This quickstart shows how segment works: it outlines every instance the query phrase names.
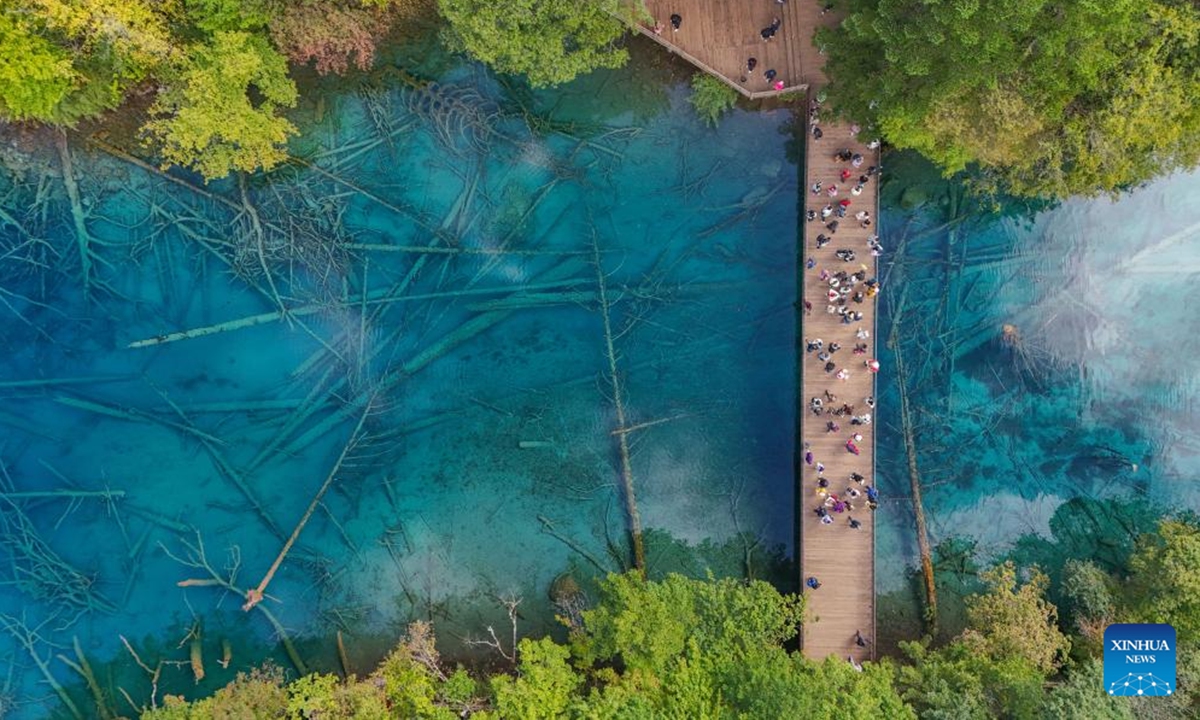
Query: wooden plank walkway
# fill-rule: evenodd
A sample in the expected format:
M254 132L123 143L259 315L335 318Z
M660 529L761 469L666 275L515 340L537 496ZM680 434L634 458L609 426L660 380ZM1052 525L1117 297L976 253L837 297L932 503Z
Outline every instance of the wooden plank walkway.
M867 488L874 486L875 452L874 409L875 376L865 364L875 358L876 314L874 294L866 283L875 279L877 264L867 240L877 231L878 175L870 175L856 197L851 191L871 166L879 166L878 151L865 146L872 139L853 136L850 124L820 123L824 137L806 141L804 207L817 213L817 220L804 222L804 260L814 266L803 270L802 350L820 338L821 345L800 357L801 417L799 421L797 496L800 580L808 599L809 617L802 632L804 654L817 660L831 655L860 661L875 658L875 511L868 507ZM837 25L841 17L824 9L828 0L741 0L645 0L653 21L639 31L753 99L798 90L812 91L826 84L822 57L812 40L817 27ZM821 218L823 208L849 200L844 217ZM776 37L767 43L759 32L777 17L782 22ZM773 67L786 87L775 92L762 73ZM843 149L862 158L859 168L835 155ZM870 227L864 227L856 216L862 210L870 214ZM680 30L673 30L670 19L674 13L682 17ZM745 72L749 57L757 58L756 73ZM846 324L841 310L862 314ZM831 240L818 249L818 236L824 233ZM853 261L838 256L838 251L853 251ZM813 398L821 400L817 413L809 408ZM809 577L820 582L817 589L807 587ZM816 195L808 189L817 181L822 185ZM834 184L839 189L835 198L827 193ZM836 232L826 224L837 219ZM855 642L860 632L866 645Z
M807 656L818 659L829 655L873 659L875 624L874 562L875 512L868 508L866 487L874 487L875 424L852 424L852 417L876 416L866 399L875 395L875 376L865 364L875 358L875 300L865 282L876 278L876 260L867 242L876 229L878 175L871 175L857 197L850 192L870 167L879 165L877 152L865 146L865 139L852 137L849 125L820 123L825 136L807 142L805 209L816 212L816 220L805 222L804 313L802 328L800 452L804 455L798 482L801 581L815 576L821 585L816 591L806 587L810 620L803 629L803 648ZM822 209L848 199L850 203L843 218L834 213L822 222ZM846 296L830 299L848 284L836 274L858 274L859 278ZM859 168L834 156L842 148L863 157ZM861 320L844 324L839 307L862 313ZM824 491L854 507L838 514ZM855 215L862 210L870 214L871 225L865 229ZM815 511L823 507L834 522L826 524ZM859 631L869 643L865 648L857 645L854 638ZM836 254L849 249L855 258L848 262ZM846 445L857 434L857 456ZM820 339L822 347L808 352L808 343ZM811 411L812 398L820 399L819 414ZM816 247L820 234L831 240L821 248ZM836 232L831 233L826 222L837 221ZM811 193L812 183L821 182L818 194ZM839 188L836 197L827 194L831 185ZM820 488L819 477L828 479L828 488ZM852 472L865 478L861 483L851 479ZM849 524L850 517L862 523L856 529ZM843 170L851 171L849 180L842 180ZM845 380L837 376L843 369L849 374ZM853 409L842 414L843 405ZM840 348L830 353L835 342Z
M832 13L821 14L824 3L819 0L794 0L784 3L767 0L742 0L738 2L723 0L646 0L646 6L655 21L638 28L641 32L751 98L765 97L805 89L811 85L824 84L823 59L813 45L812 36L818 26L836 24L836 19ZM759 33L773 22L774 17L781 19L781 26L771 42L765 41ZM786 87L781 91L774 91L763 73L773 68ZM680 15L682 22L679 31L672 30L670 17L674 14ZM746 73L747 59L755 57L758 63L754 74ZM653 31L656 21L664 28L657 34Z

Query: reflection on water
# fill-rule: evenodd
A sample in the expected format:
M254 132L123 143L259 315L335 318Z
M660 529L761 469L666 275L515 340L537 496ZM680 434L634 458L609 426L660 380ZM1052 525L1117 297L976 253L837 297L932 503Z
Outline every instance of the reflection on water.
M893 351L902 353L906 376L884 375L884 408L896 407L902 388L912 402L918 464L934 543L957 535L973 539L986 557L1008 552L1023 534L1050 537L1081 508L1094 518L1097 532L1124 534L1117 518L1135 497L1148 500L1138 512L1154 514L1199 507L1196 385L1200 364L1193 309L1200 298L1195 282L1200 264L1200 172L1168 178L1117 199L1073 200L1046 211L1011 211L1002 217L965 210L959 188L937 183L931 192L910 158L898 157L890 186L891 207L884 215L891 253L880 336L893 336ZM879 554L913 560L915 544L907 501L910 479L898 413L881 436L881 477L896 497ZM902 586L901 564L881 562L881 591L894 591ZM1120 502L1066 508L1054 524L1055 512L1070 499L1121 498ZM911 209L913 198L929 201Z
M123 635L146 661L186 661L197 636L207 678L197 685L187 662L165 665L162 689L204 693L271 653L288 665L275 640L284 630L308 667L333 668L335 630L365 663L409 618L432 617L450 643L504 617L497 596L523 594L522 630L536 633L552 625L546 588L572 562L586 575L628 563L611 369L619 376L637 497L652 567L740 572L746 556L766 573L769 548L791 542L796 167L784 158L783 114L734 114L716 135L696 121L680 89L664 97L661 110L562 120L545 109L578 107L622 80L609 72L554 96L511 96L476 68L455 67L424 88L374 86L324 99L324 119L308 130L295 168L206 186L179 172L180 183L74 139L66 150L79 178L78 205L63 192L60 153L37 137L14 138L29 153L0 178L0 330L6 352L0 363L5 555L0 611L12 633L0 636L24 715L39 716L51 705L32 655L45 658L77 637L95 667L118 660L103 682L142 701L150 686L119 640ZM327 478L331 482L262 602L279 627L213 584L255 587ZM606 279L613 358L608 357L597 273ZM91 703L67 666L52 663L47 670ZM736 563L720 553L725 541L736 543ZM690 557L678 543L704 546Z

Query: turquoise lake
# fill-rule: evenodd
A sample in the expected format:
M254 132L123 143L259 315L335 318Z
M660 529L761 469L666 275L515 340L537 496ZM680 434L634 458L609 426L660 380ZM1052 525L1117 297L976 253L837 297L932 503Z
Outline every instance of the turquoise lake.
M349 654L367 669L412 619L433 619L449 654L464 653L464 639L508 622L498 599L519 595L523 634L556 627L546 590L572 564L581 578L628 564L614 367L629 438L629 458L651 566L705 573L687 547L730 558L718 573L742 573L747 556L763 575L792 545L797 169L787 156L789 113L735 114L714 131L694 118L683 87L656 85L652 98L627 97L628 73L597 76L554 95L509 91L477 67L453 63L420 90L393 80L322 97L321 115L291 149L303 162L273 174L209 184L178 171L182 184L74 139L69 143L92 260L86 282L57 149L39 138L20 138L29 169L4 175L3 333L8 351L0 364L5 492L112 491L120 496L9 498L3 542L14 563L0 598L12 634L0 638L15 665L11 691L31 717L54 705L28 652L11 640L41 625L33 650L42 655L79 643L107 683L145 699L150 686L120 642L123 635L146 660L188 661L191 631L199 626L207 677L197 685L186 662L166 666L162 687L172 692L207 693L270 655L289 668L270 620L212 584L214 574L243 590L256 586L335 465L330 488L268 588L265 603L311 669L337 669L335 632L342 631ZM49 666L87 708L91 702L66 664ZM600 293L601 273L609 306L607 335Z
M146 662L167 661L160 690L204 695L267 657L291 668L269 619L211 583L214 574L243 590L258 584L326 479L330 485L263 601L310 669L337 670L336 632L361 673L412 619L432 619L450 656L507 619L498 599L519 596L522 633L554 629L548 586L564 571L585 578L629 563L617 405L629 425L629 461L652 571L758 575L784 584L793 543L798 173L789 111L733 112L714 130L696 120L679 70L639 50L630 67L540 94L512 87L475 66L441 60L405 65L433 83L417 89L384 72L308 103L295 165L268 175L210 183L174 170L179 184L72 136L68 143L90 255L86 279L59 151L48 137L8 133L0 189L0 439L3 571L0 575L0 676L14 717L48 717L58 705L30 650L85 708L91 704L79 678L53 655L72 656L75 637L120 711L132 712L117 688L144 703L150 684L121 643L124 636ZM926 505L935 541L965 535L990 557L1056 538L1054 515L1069 499L1116 500L1086 508L1098 525L1199 505L1194 300L1200 261L1200 174L1173 176L1117 200L1070 201L1052 209L981 210L909 157L885 159L882 341L893 332L903 357ZM894 353L884 352L881 385L879 588L903 620L916 605L905 579L915 554ZM193 680L187 636L199 628L207 677Z

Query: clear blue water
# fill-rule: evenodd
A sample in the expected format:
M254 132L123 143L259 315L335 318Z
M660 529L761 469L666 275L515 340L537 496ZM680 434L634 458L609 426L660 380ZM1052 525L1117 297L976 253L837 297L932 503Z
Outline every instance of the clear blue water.
M478 67L450 64L422 91L394 82L369 91L327 94L293 150L310 164L267 175L188 188L75 141L71 145L93 260L86 294L73 222L53 144L33 136L18 138L28 170L0 175L0 203L16 224L0 224L0 331L6 351L0 362L0 454L15 492L110 489L123 497L13 499L7 509L0 612L40 630L34 648L42 659L80 642L118 708L130 712L117 687L143 701L149 686L120 643L123 634L148 662L188 660L187 631L200 622L207 678L197 685L187 664L166 665L162 686L171 692L206 693L270 655L286 666L269 621L217 587L176 585L212 575L191 566L202 540L208 564L243 589L257 585L365 414L362 432L263 602L290 634L310 668L336 668L333 634L340 629L363 668L414 617L436 620L448 653L463 652L462 638L505 621L497 596L523 596L521 631L538 634L553 625L546 589L573 562L586 575L597 571L540 520L610 570L626 561L615 412L592 248L606 277L617 366L628 424L650 423L631 435L631 461L642 522L676 540L651 542L650 563L672 570L682 542L711 548L745 532L761 541L758 557L792 539L796 166L785 157L787 112L732 114L716 133L695 120L682 86L656 84L654 97L626 96L620 84L646 68L593 77L554 95L511 94ZM44 716L56 703L27 651L0 633L18 716ZM288 308L321 307L231 330L139 347L130 344L278 310L277 295ZM88 708L86 692L65 664L51 659L48 668ZM448 253L397 252L366 246L448 248ZM547 119L574 124L574 133L549 131ZM232 662L220 668L223 639L232 643ZM517 98L537 117L516 112Z
M715 132L695 121L674 71L649 57L550 94L512 90L477 68L431 58L419 69L438 86L418 92L392 79L370 90L324 93L305 110L305 136L292 149L312 165L203 188L185 187L74 141L71 150L95 260L86 298L72 219L53 142L17 135L4 157L26 167L0 177L0 336L0 455L14 491L111 490L120 498L19 498L6 507L0 613L39 630L33 649L85 708L88 695L68 667L54 658L77 638L117 708L130 712L117 687L142 702L150 688L119 640L124 635L147 662L188 660L187 631L201 621L207 679L195 684L186 664L164 666L164 690L204 694L268 656L288 665L269 623L214 587L176 587L206 573L182 564L198 534L217 573L236 565L239 588L256 585L333 466L367 405L365 431L270 588L267 602L311 668L336 669L333 633L343 630L352 658L364 668L411 618L434 618L448 653L464 652L463 637L504 621L496 596L520 594L523 632L552 627L546 587L569 566L582 576L627 562L614 407L592 253L595 242L611 295L617 361L629 423L655 423L632 435L631 460L643 522L657 534L650 548L651 568L741 572L742 532L758 540L755 572L770 573L768 549L792 540L796 166L789 160L787 112L732 113ZM1084 508L1101 534L1173 508L1197 508L1195 280L1200 264L1200 175L1178 176L1111 200L1072 201L1051 210L984 212L910 158L889 156L882 229L888 249L881 340L896 317L933 540L967 537L987 556L1064 552L1080 515L1068 501L1113 499ZM886 628L911 634L915 598L904 581L915 554L895 375L880 374L880 483L887 492L878 562ZM58 705L27 650L0 632L5 696L17 702L15 717L43 717ZM319 311L149 347L128 344L275 311L277 293L289 307L323 306ZM36 553L79 571L69 598L27 581ZM431 245L458 253L391 252L361 247ZM1002 343L1003 325L1014 325L1020 342ZM97 609L78 614L80 596L93 596ZM222 640L231 642L232 662L221 668Z
M904 579L916 556L907 457L898 412L901 383L910 395L917 458L932 543L958 538L973 544L980 559L1010 556L1054 570L1072 553L1115 562L1132 529L1148 527L1159 515L1200 507L1199 407L1195 401L1200 368L1194 313L1200 269L1200 173L1174 175L1117 198L1075 199L1045 210L1009 205L999 213L983 212L963 199L959 186L935 180L916 158L895 154L885 194L884 233L890 250L879 336L886 340L894 323L906 373L881 373L881 403L886 421L879 441L881 481L893 494L879 546L879 589L900 606L915 604ZM949 596L955 592L956 564L948 556L942 566ZM895 370L895 351L883 358Z

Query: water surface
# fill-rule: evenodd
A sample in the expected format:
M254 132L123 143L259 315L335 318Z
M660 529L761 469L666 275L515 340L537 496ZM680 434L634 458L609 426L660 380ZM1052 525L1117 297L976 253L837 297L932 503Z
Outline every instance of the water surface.
M188 632L201 628L207 678L197 685L187 664L168 665L162 686L171 692L206 693L270 655L287 667L271 623L210 583L215 575L243 589L257 585L323 482L331 483L263 602L312 668L336 668L333 634L340 630L364 667L414 618L433 618L451 655L504 616L499 598L521 596L521 630L537 634L555 626L546 594L552 578L572 567L581 578L628 564L613 367L630 436L630 463L653 568L704 571L767 574L792 540L796 168L785 152L787 113L732 113L716 132L696 121L682 87L656 81L642 97L619 90L646 67L595 76L557 93L537 95L508 86L474 66L445 61L419 89L384 74L324 95L309 110L293 168L204 186L190 173L172 172L181 184L70 139L91 266L86 275L55 146L36 135L17 138L29 167L0 176L0 202L12 220L0 223L2 447L7 491L111 490L111 496L12 499L2 540L12 562L0 591L0 612L39 631L32 648L42 658L78 639L124 712L119 686L141 702L149 686L121 645L123 634L149 663L188 659ZM54 704L27 652L2 634L20 716L40 717ZM67 667L55 660L48 668L88 708L91 704ZM609 304L607 337L599 288L602 276ZM219 666L223 640L233 649L228 668Z

